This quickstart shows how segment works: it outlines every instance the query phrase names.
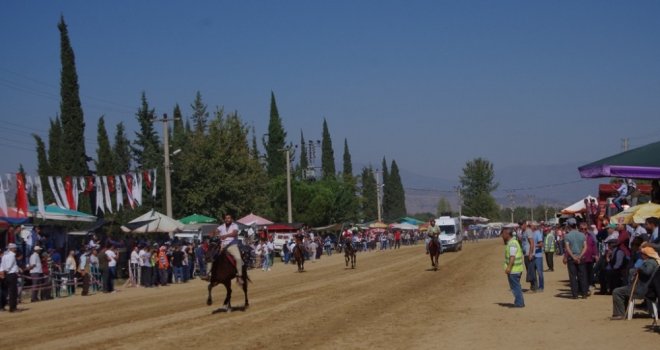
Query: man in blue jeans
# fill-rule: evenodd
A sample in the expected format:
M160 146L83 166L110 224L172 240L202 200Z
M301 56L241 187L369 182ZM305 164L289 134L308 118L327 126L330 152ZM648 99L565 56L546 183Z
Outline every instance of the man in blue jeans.
M535 266L536 277L538 278L536 282L537 292L543 292L544 288L543 263L544 242L544 238L542 233L539 229L537 223L532 223L534 248L533 253L534 254L533 259Z
M521 277L523 270L523 254L521 246L515 238L513 238L511 228L506 227L501 230L501 235L505 245L505 260L504 264L505 272L507 276L510 288L514 296L514 307L521 308L525 306L524 299L520 282Z

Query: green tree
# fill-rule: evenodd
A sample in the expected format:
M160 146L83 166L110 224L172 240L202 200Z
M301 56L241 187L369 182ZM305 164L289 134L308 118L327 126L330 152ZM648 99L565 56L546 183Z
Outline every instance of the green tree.
M305 142L305 138L304 137L303 132L301 129L300 150L300 159L299 163L300 173L300 177L304 179L306 175L306 171L309 167L309 163L307 149Z
M50 175L50 172L48 160L46 152L45 144L41 137L36 134L32 134L33 138L34 138L36 143L37 161L38 161L37 165L38 173L42 178L42 184L44 184L44 177Z
M373 167L369 166L363 168L360 178L361 182L361 199L360 201L362 214L362 218L366 221L376 220L378 217L378 203L377 184L374 175Z
M344 178L348 180L352 180L353 176L353 170L351 156L346 138L345 137L344 144L343 165L343 174Z
M446 213L450 213L452 212L452 208L450 203L449 202L445 197L441 197L438 202L436 210L436 216L440 216Z
M252 158L258 161L260 157L260 153L258 148L256 132L256 131L253 125L251 129L252 139L251 154Z
M323 124L322 141L321 149L322 153L322 174L323 178L330 178L335 177L336 172L335 167L334 150L333 152L332 142L326 119L324 118Z
M479 216L489 218L499 217L499 208L494 198L491 193L497 189L498 184L494 182L495 173L491 162L482 158L477 158L467 162L463 170L463 174L460 178L461 187L463 199L463 214L469 216Z
M153 122L155 118L155 109L150 109L144 91L141 96L141 106L136 114L137 119L140 127L140 131L135 133L136 137L131 148L136 165L140 168L145 169L157 168L161 165L162 159L158 135L154 129Z
M79 93L78 78L75 65L75 56L69 38L67 26L62 15L58 27L60 32L61 46L61 74L60 91L61 97L60 112L62 131L62 140L66 147L66 152L61 152L61 169L64 175L68 175L79 176L88 174L87 157L85 149L85 145L84 130L85 126Z
M201 93L197 91L195 99L191 106L193 113L191 117L194 127L196 133L202 133L206 130L207 122L209 115L207 111L207 105L203 103Z
M388 206L388 220L390 220L401 217L406 216L407 212L405 202L405 193L399 173L399 169L397 163L393 160L391 164L390 173L388 177L388 182L385 189L389 188L388 197L389 201Z
M273 92L271 92L270 116L268 130L268 140L264 144L266 152L267 168L268 178L273 179L278 176L283 176L286 172L286 161L284 152L282 151L285 146L286 132L284 131Z
M48 175L57 176L61 176L65 175L62 165L62 156L61 156L63 148L62 135L62 130L61 123L59 117L56 117L55 120L50 119L50 125L48 141L49 145L48 149L49 171Z
M116 127L116 133L115 133L113 150L114 156L113 156L115 164L114 169L115 174L125 174L130 170L131 166L131 149L130 142L127 138L124 126L122 122L119 122Z
M110 143L107 132L105 127L104 116L99 118L97 129L97 142L99 147L97 151L96 170L98 175L115 175L115 165L116 163L113 156L113 152Z
M171 150L173 151L179 149L183 151L188 143L188 136L185 129L182 113L178 104L176 104L173 110L173 124L172 131Z

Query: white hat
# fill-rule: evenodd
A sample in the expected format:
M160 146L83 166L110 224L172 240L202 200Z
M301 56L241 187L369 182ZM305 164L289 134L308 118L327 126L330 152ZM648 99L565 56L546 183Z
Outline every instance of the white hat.
M9 249L16 249L17 247L18 246L14 243L9 243L7 247Z
M41 247L37 245L36 247L35 245L33 249L36 251L41 251L42 249L42 247Z

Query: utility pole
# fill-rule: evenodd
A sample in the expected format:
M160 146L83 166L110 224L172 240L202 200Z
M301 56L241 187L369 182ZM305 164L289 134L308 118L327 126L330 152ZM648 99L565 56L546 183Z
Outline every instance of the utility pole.
M463 201L462 197L461 186L456 186L458 202L459 216L459 233L457 233L461 235L463 234L462 217L462 209Z
M166 210L166 214L169 218L173 216L172 208L171 189L171 166L170 162L169 139L169 133L168 122L175 119L168 119L167 114L163 114L163 119L154 119L154 121L158 121L163 123L163 136L164 158L165 191Z
M621 139L622 143L622 147L623 151L628 151L629 149L629 138L623 138Z
M382 210L381 193L381 189L382 187L380 183L380 174L383 172L377 169L376 168L375 174L376 172L377 202L377 208L378 222L382 222Z
M291 186L291 177L290 154L290 149L288 146L286 149L286 156L287 178L287 197L288 219L288 223L290 224L293 222L292 217L292 209Z
M531 218L531 219L529 220L534 221L534 196L530 194L529 196L528 194L529 204L530 204Z
M507 196L509 200L510 204L511 216L511 221L509 222L513 223L514 221L514 216L515 202L514 191L507 191Z

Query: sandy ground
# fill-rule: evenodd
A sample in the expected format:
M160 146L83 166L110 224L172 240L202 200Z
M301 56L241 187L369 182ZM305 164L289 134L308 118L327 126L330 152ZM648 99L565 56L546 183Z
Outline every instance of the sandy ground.
M562 299L567 273L560 259L556 259L556 272L546 273L546 292L525 295L526 309L511 309L502 305L513 301L502 269L503 249L500 239L464 245L463 252L441 254L439 271L429 271L430 263L422 246L404 247L397 251L358 253L357 270L345 269L343 256L334 255L306 265L306 273L297 273L294 266L277 263L272 272L251 271L250 308L246 311L211 314L224 299L224 287L214 289L214 306L206 306L206 284L198 280L186 284L150 289L124 288L118 293L69 298L20 306L24 311L16 314L0 313L0 348L86 349L93 348L179 348L278 349L295 348L318 349L436 349L442 347L497 349L520 347L531 349L568 349L579 348L620 349L654 347L660 342L660 334L650 331L651 319L645 318L614 322L607 320L611 313L611 297L594 296L586 300ZM243 293L235 287L233 305L242 306Z

